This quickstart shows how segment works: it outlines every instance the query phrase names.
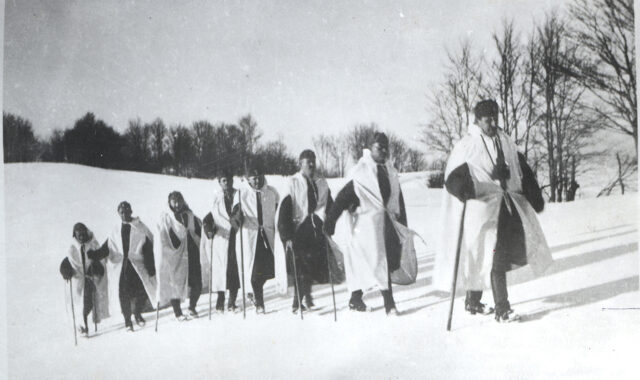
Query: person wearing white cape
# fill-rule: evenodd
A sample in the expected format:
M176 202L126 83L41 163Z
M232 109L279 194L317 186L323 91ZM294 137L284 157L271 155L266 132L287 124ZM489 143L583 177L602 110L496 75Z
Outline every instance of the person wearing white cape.
M118 206L117 210L121 221L101 247L96 250L88 250L87 257L96 260L107 258L109 281L109 299L114 300L119 300L119 306L124 318L127 331L134 331L131 319L132 312L138 326L143 327L146 322L141 314L148 301L152 305L156 305L156 290L155 267L153 252L153 234L139 218L133 218L131 205L127 201L123 201Z
M434 285L437 289L450 291L463 207L465 211L462 231L458 284L467 291L465 309L472 314L481 313L490 313L480 301L483 289L492 288L495 305L495 319L501 323L517 319L508 300L505 272L528 264L538 276L552 263L550 251L535 213L543 210L544 202L534 174L510 137L497 127L498 105L494 100L485 100L478 103L474 109L475 123L469 126L468 133L455 146L449 157L445 173L445 187L443 209L444 220L441 247L437 250L434 273Z
M158 302L163 305L170 301L177 321L184 321L198 317L196 306L202 290L201 255L200 249L201 225L200 219L193 214L180 192L175 191L169 194L168 200L169 210L162 213L158 226L158 232L155 236L154 247L158 271ZM187 295L187 290L189 298L189 317L182 314L181 302Z
M203 237L201 241L202 262L203 282L207 287L211 280L211 292L217 292L216 312L224 312L225 290L229 289L228 311L236 312L236 298L240 287L239 270L236 248L236 236L237 230L231 223L233 201L237 191L233 186L233 175L227 171L217 180L221 188L215 191L211 210L203 220Z
M263 287L266 281L274 278L276 274L273 249L275 240L275 216L279 201L279 195L276 189L266 183L263 170L259 163L254 163L248 170L246 177L247 181L239 191L240 195L235 197L232 220L241 232L236 235L236 250L242 250L244 265L244 286L250 285L249 299L253 302L258 314L265 314Z
M363 155L349 174L350 181L341 189L327 215L324 226L326 234L334 235L337 218L347 213L348 227L348 239L344 252L345 271L348 287L351 292L349 308L356 311L366 311L367 307L362 299L363 290L379 289L382 294L387 315L398 315L392 291L392 283L407 284L414 283L417 275L417 264L413 241L413 232L406 228L407 221L403 198L397 173L389 161L389 140L385 134L377 132L369 149L363 149Z
M306 310L305 305L299 304L304 298L309 309L315 307L311 295L311 288L314 281L326 284L329 280L327 257L327 242L323 233L323 223L326 211L331 205L333 201L326 179L316 175L316 157L314 152L308 149L301 152L299 159L300 171L289 178L287 182L287 187L279 208L277 225L281 243L276 246L276 262L286 258L286 264L287 272L291 275L297 275L298 287L294 278L294 294L292 308L294 313L299 309ZM295 267L292 263L293 255L295 255Z
M99 245L92 232L82 223L76 223L73 228L73 236L74 240L60 266L60 272L64 280L77 279L73 284L73 298L77 304L83 305L82 310L82 319L85 325L78 328L84 336L88 336L88 315L93 312L93 319L96 324L109 316L108 280L106 274L106 260L94 260L87 257L87 252L91 249L97 249Z

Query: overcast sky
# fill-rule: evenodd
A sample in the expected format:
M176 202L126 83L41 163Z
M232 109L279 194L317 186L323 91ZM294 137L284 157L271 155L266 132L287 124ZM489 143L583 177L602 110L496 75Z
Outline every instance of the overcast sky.
M139 1L5 1L4 110L28 118L39 136L49 136L52 129L69 127L88 110L122 132L130 119L140 117L144 122L160 117L169 125L200 120L235 122L243 114L252 113L269 141L282 133L293 154L311 145L311 137L323 131L333 133L359 122L374 122L408 140L416 140L420 124L427 122L426 93L442 79L445 47L456 47L461 39L469 36L479 49L492 53L491 32L499 29L502 17L513 18L519 28L528 32L545 11L562 6L560 1L512 0L454 1Z

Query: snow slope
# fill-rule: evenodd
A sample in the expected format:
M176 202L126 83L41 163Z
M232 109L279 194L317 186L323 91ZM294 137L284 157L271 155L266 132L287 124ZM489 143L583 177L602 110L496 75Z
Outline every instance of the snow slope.
M198 306L205 318L181 324L173 321L170 310L162 310L158 333L153 332L154 313L147 314L148 326L131 334L124 332L122 318L116 312L99 326L99 335L73 345L72 322L65 303L66 283L61 279L57 269L70 243L72 224L83 220L101 241L119 220L115 206L125 198L132 204L134 213L153 228L170 190L180 190L196 214L203 217L215 182L158 175L112 171L65 164L9 164L5 166L6 235L9 377L64 379L241 377L282 378L425 378L464 379L635 378L640 325L640 293L638 289L638 235L636 194L549 205L540 217L556 261L544 277L534 279L526 268L509 274L509 293L514 309L523 316L523 323L497 325L490 316L471 316L463 313L463 297L457 297L452 332L445 332L448 295L433 290L431 282L441 191L426 188L426 174L416 173L401 177L410 226L426 239L427 245L417 244L420 269L417 283L407 287L395 286L394 292L401 316L389 319L381 309L382 300L378 293L365 295L365 301L376 310L372 313L354 313L345 309L349 296L344 285L337 286L338 322L333 321L330 287L315 285L314 295L320 310L305 314L304 322L290 312L291 297L279 298L266 288L266 315L256 316L251 306L244 321L241 314L214 315L211 322L205 317L209 298L204 294ZM283 178L269 177L268 182L281 189L284 183ZM336 194L344 180L331 180L332 193ZM489 291L484 300L492 304Z

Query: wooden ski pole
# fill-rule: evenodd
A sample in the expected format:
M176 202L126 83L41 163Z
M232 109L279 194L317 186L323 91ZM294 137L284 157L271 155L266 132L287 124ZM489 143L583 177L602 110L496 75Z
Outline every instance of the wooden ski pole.
M158 300L157 304L156 313L155 330L156 334L158 332L158 328L159 314L159 306L160 304Z
M75 314L73 298L72 282L72 278L69 279L69 284L71 303L72 314L73 326L74 336L75 346L77 346L77 335L75 318Z
M302 300L300 296L300 290L301 290L299 285L297 271L295 253L292 247L291 247L290 251L291 251L293 266L294 271L295 291L296 295L295 296L298 302L301 320L303 320L303 319Z
M326 233L325 236L325 242L327 261L328 270L330 286L331 286L333 304L334 314L334 321L337 322L337 311L335 297L335 291L332 276L330 261L329 246L329 242L330 238Z
M211 320L212 308L212 271L213 265L212 261L213 247L213 238L212 236L210 247L210 259L209 288L209 320Z
M240 245L241 261L242 291L243 313L243 319L246 319L246 313L245 282L244 264L243 241L243 233L242 229L243 225L243 220L241 220L239 228L240 238ZM242 209L241 192L242 191L238 190L239 206L240 214L242 217Z
M93 288L94 287L92 296L93 298L93 309L94 329L94 333L97 333L97 323L98 319L97 312L97 301L96 297L97 291L97 286L94 282L93 284Z
M447 324L447 331L451 330L452 317L455 295L456 291L457 277L460 258L460 253L464 230L464 222L467 202L466 204L466 200L463 205L462 213L459 228L459 232L457 244L455 260L453 276L451 291L451 296L450 305Z

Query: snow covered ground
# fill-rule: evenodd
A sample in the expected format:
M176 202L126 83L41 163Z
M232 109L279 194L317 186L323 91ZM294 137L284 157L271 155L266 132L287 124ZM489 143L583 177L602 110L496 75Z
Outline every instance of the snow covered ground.
M524 317L522 322L499 326L490 316L471 316L464 313L462 296L456 299L452 332L445 332L448 297L431 287L436 229L439 222L440 191L426 188L426 173L405 174L401 180L408 209L409 226L425 237L427 245L417 244L420 273L416 283L408 287L395 286L394 293L402 316L389 318L384 313L379 293L365 295L365 301L376 310L372 313L354 313L345 309L349 296L344 285L337 286L338 322L333 321L330 286L314 286L314 295L320 310L305 314L304 322L290 312L291 297L279 298L266 288L266 315L257 316L251 306L244 321L241 314L214 315L210 322L206 317L208 297L203 294L198 307L205 317L186 323L174 323L170 310L162 310L158 333L153 332L154 313L146 314L148 326L131 334L124 331L121 316L114 311L112 317L99 325L99 335L73 344L72 321L65 302L66 283L61 279L57 269L70 243L72 225L79 221L85 222L101 242L119 220L115 206L124 199L132 203L134 214L153 227L170 191L179 189L197 215L204 216L215 182L165 176L105 170L65 164L9 164L5 166L8 357L10 378L87 379L134 378L292 378L422 378L463 379L637 378L637 349L640 336L640 309L637 208L637 194L548 205L540 217L556 261L544 277L534 279L525 268L509 274L509 296L515 310ZM330 183L334 195L345 181L333 179ZM284 179L270 176L268 182L281 189ZM492 303L489 291L484 300Z

